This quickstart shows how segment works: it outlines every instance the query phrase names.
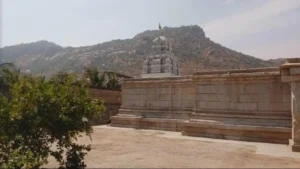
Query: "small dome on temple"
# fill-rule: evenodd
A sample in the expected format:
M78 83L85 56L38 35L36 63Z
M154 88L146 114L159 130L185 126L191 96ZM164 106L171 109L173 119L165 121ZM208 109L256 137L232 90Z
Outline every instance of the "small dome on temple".
M161 42L167 42L167 38L164 36L160 36L156 38L152 41L157 44L161 44Z
M165 53L163 52L169 51L170 47L170 46L169 42L165 36L161 35L162 36L159 36L153 40L153 44L152 48L157 54L157 52L160 53Z

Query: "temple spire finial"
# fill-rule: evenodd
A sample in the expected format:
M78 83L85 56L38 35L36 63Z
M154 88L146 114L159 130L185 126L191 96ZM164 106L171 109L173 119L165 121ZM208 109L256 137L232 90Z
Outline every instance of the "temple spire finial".
M162 37L164 35L161 24L160 23L159 21L159 29L161 33L160 33Z

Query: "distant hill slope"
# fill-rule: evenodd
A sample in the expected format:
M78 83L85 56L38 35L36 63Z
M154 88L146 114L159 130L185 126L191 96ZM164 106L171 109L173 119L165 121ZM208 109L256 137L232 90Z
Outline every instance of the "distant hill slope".
M91 46L79 47L68 47L64 48L51 42L43 41L6 47L0 49L0 62L10 61L15 62L17 66L24 70L28 70L32 73L43 75L50 75L59 71L68 71L81 72L84 66L98 66L100 69L114 71L133 76L139 76L141 72L141 62L151 53L152 42L159 34L158 30L148 30L138 34L131 39L121 40L115 40ZM206 37L204 31L198 26L184 26L176 28L163 27L165 36L171 41L173 52L180 62L180 74L189 74L194 70L230 69L243 68L252 68L274 66L278 65L283 61L279 60L266 61L234 51L212 41Z

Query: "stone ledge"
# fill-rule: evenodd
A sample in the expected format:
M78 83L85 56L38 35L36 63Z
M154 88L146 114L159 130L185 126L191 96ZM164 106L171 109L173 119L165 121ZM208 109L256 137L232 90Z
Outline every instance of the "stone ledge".
M291 112L285 111L272 112L270 111L243 111L225 110L213 110L197 109L193 109L193 113L198 114L196 113L201 113L218 114L222 114L239 115L245 115L262 116L278 116L291 117Z
M190 122L183 125L183 129L182 134L187 136L204 137L214 138L221 139L238 140L245 141L264 142L273 143L288 144L291 137L291 128L277 127L270 127L254 126L240 125L218 124L207 121L203 122L194 123Z
M111 118L111 122L112 120L111 126L120 127L124 127L142 129L152 129L159 130L178 131L182 131L183 123L184 125L184 120L165 119L153 118L148 118L132 117L114 116L112 117Z
M276 81L280 82L280 73L268 73L250 74L244 73L246 74L232 74L234 75L229 74L205 75L197 75L193 76L193 80L201 82L202 81L212 81L216 82L220 81L222 82L227 81L232 82L230 81L239 82L243 81L248 82L254 80L258 81L261 80L268 81L266 80Z
M300 67L300 63L286 63L282 65L281 64L280 68L291 68Z
M252 137L248 137L240 135L241 136L233 136L221 134L217 134L203 133L192 133L182 132L182 135L196 137L204 137L218 139L222 139L233 140L242 141L259 142L271 143L278 144L288 144L288 139L276 139L270 138Z
M149 81L153 82L157 82L172 81L176 81L174 82L179 81L186 82L191 81L191 76L174 76L172 77L165 77L149 78L140 78L126 79L122 79L122 81L124 84L128 83L145 82L149 82Z
M292 145L292 151L295 152L300 152L300 145Z
M155 87L159 88L161 86L182 86L186 85L207 84L216 84L220 83L222 84L226 83L231 84L241 84L264 83L276 83L274 82L282 83L280 73L262 73L260 74L239 74L229 75L225 74L221 75L198 75L181 77L165 78L155 78L149 79L151 78L129 79L123 79L126 80L122 82L122 88L131 88L150 87Z
M168 110L160 109L156 110L138 109L119 109L119 111L118 116L127 115L131 115L138 116L146 118L154 118L171 119L187 119L189 118L189 114L193 111L189 110L191 111L176 110L178 111L172 110Z
M122 106L120 109L122 111L140 111L155 112L159 111L170 112L170 111L175 112L183 112L181 113L191 112L192 110L192 108L183 108L185 109L177 108L167 108L151 107L152 108L146 107L129 107L125 106L127 107Z
M146 113L148 114L142 113L132 113L131 111L130 115L133 115L138 116L144 118L155 118L168 119L172 119L187 120L189 118L188 114L171 114L163 113L165 114L157 113L156 114L150 113ZM119 113L118 116L128 115L126 113L122 114L124 113Z
M166 123L164 122L173 123L180 123L188 120L173 119L169 119L157 118L145 118L138 116L137 117L131 116L125 116L119 115L117 116L113 116L112 115L111 120L130 120L134 121L139 120L143 121L156 122L162 122Z
M224 74L231 73L229 74L240 73L251 73L268 72L278 72L281 70L277 67L269 67L265 68L258 68L242 69L237 69L221 70L205 71L200 72L196 72L192 75L200 75L217 74Z
M128 128L143 129L157 130L172 131L181 131L177 129L178 128L164 127L155 127L145 126L129 125L113 124L109 125L112 127L121 127Z
M261 131L276 132L287 133L291 133L292 131L292 129L291 128L279 127L271 127L259 126L241 125L233 125L225 124L227 125L222 124L210 123L205 123L189 122L185 122L184 126L187 127L200 127L211 128L222 129L226 129L231 130L229 129L238 130L256 131Z
M300 81L300 59L298 58L290 58L285 60L287 62L280 66L281 76L281 78L283 82L287 82Z
M141 78L159 78L174 77L179 77L181 76L171 73L149 73L147 74L143 74L142 73Z
M278 119L255 119L237 118L218 117L200 117L200 118L191 116L190 122L205 123L223 124L238 125L258 126L279 127L285 127L290 128L292 127L291 118L289 119L284 120Z
M208 113L192 113L191 116L196 117L219 117L230 118L247 119L264 119L281 120L291 120L291 116L274 116L258 115L254 115L240 114L232 114L234 115L227 113L229 114L224 114Z

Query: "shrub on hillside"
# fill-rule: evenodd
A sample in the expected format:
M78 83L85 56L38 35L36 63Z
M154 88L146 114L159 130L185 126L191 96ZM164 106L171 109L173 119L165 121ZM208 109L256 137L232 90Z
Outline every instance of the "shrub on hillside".
M90 87L102 89L116 90L120 90L121 88L120 80L118 78L115 72L104 72L100 73L100 71L96 68L85 68L84 77L88 79L89 79Z

